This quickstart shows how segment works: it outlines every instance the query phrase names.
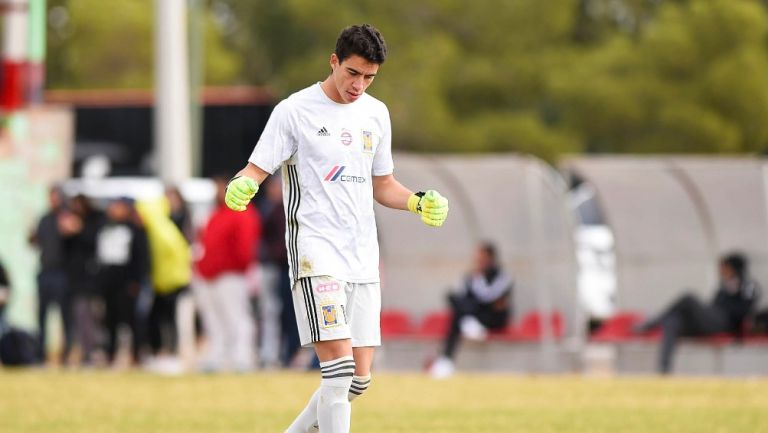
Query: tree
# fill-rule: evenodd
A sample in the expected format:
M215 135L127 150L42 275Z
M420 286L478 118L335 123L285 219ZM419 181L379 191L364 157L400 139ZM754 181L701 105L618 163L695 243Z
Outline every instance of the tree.
M565 152L763 152L768 150L768 60L765 41L768 34L767 0L520 0L511 1L407 0L212 0L206 3L206 73L207 83L269 85L281 98L328 75L328 59L340 29L352 23L371 22L383 32L391 54L369 92L388 103L394 127L394 147L416 151L521 151L553 160ZM49 76L53 87L145 87L151 85L151 0L109 3L92 0L52 0L52 7L64 6L70 18L63 27L52 18ZM130 41L129 50L116 41Z
M55 89L110 88L147 88L153 85L153 64L154 0L139 0L112 2L96 0L50 0L47 65L47 87ZM212 84L230 83L239 75L242 68L241 59L234 51L225 47L221 29L215 25L212 11L207 8L205 19L205 81Z

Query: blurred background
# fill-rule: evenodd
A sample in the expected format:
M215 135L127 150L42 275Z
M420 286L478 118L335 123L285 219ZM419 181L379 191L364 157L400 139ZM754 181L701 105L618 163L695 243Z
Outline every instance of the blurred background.
M628 373L663 371L657 359L666 341L678 350L674 370L692 374L768 375L765 302L758 284L768 281L768 101L768 2L757 0L527 0L502 1L158 0L1 0L2 44L0 86L0 260L7 276L0 300L11 358L50 365L140 366L164 372L310 366L311 355L297 350L281 276L284 258L275 249L284 235L278 193L257 195L248 224L255 226L242 276L250 308L220 343L213 337L204 297L207 278L200 275L211 218L219 209L215 176L230 177L245 164L274 105L288 95L328 76L328 60L340 30L353 22L374 24L386 39L390 55L369 92L386 103L391 113L397 178L414 189L435 188L451 199L451 217L441 231L427 231L411 216L376 207L382 256L384 344L377 365L392 370L432 369L453 321L445 293L462 290L462 276L475 272L474 251L481 241L497 247L498 263L512 278L508 322L479 336L463 328L464 344L453 368L494 371ZM720 291L744 303L735 326L702 326L699 311L717 310ZM119 222L147 241L117 264L106 228ZM248 359L215 360L211 346L231 348L236 335L248 337ZM736 254L746 263L733 290L720 265L725 254ZM116 266L129 266L134 274L108 274ZM130 217L122 219L114 208L128 204ZM657 316L657 326L641 329ZM694 298L697 307L679 301Z

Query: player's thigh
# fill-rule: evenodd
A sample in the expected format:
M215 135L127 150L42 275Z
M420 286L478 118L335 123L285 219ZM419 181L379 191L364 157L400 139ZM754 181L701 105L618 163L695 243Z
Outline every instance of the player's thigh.
M380 323L381 305L381 296L379 283L366 283L362 284L350 284L347 289L347 293L348 303L347 310L351 333L353 347L375 347L381 345Z
M311 346L319 342L325 342L337 340L347 340L351 338L351 333L347 316L347 306L346 283L326 276L303 278L295 282L293 290L293 303L301 342L302 346ZM330 344L329 347L335 347L335 344ZM329 351L335 353L335 348ZM350 350L348 355L352 355Z

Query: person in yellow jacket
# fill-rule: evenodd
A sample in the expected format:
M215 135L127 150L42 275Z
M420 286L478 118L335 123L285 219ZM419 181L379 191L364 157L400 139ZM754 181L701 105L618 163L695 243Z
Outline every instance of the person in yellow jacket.
M178 298L188 290L191 278L191 251L190 246L184 235L170 217L170 204L164 196L156 199L139 201L137 209L145 224L149 242L151 261L151 281L154 291L154 297L149 318L149 341L153 354L157 355L165 349L172 353L176 353L178 345L178 333L176 325L177 306ZM164 345L163 336L168 335L168 342Z

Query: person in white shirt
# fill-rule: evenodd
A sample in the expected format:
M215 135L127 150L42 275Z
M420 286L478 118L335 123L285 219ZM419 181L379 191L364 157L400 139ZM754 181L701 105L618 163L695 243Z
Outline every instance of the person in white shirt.
M375 347L380 345L380 316L379 255L373 201L394 209L409 210L420 215L423 223L439 228L448 216L448 200L435 191L413 193L393 177L390 118L385 104L366 93L388 53L380 32L366 24L347 27L341 32L330 58L331 73L325 80L295 93L276 106L246 166L230 181L227 191L227 205L234 210L244 211L266 176L281 168L287 228L286 239L295 310L302 344L314 347L320 361L322 376L321 384L304 410L288 428L287 433L319 432L326 433L347 433L350 427L350 401L363 393L370 384L370 371Z

